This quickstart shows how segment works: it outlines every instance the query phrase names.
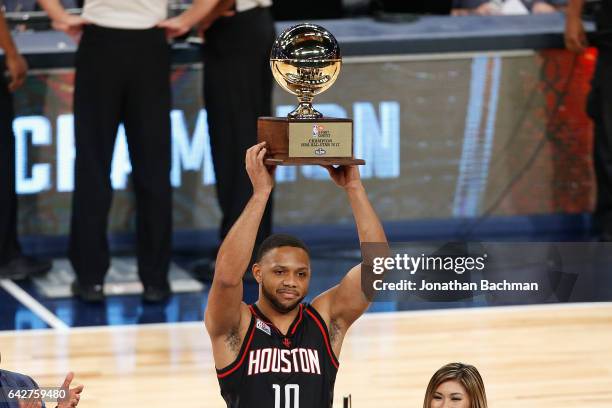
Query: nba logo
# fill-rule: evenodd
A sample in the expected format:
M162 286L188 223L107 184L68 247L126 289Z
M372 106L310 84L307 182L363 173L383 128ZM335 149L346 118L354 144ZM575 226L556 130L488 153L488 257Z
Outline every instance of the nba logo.
M324 130L324 127L322 125L314 124L312 128L312 136L315 137L319 136L319 133Z
M269 335L271 335L271 330L269 326L265 323L259 319L257 319L256 324L257 329L258 329Z

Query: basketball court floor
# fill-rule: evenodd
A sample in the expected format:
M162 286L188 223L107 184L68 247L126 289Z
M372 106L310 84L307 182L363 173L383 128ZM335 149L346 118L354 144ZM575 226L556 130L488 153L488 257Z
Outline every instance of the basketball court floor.
M351 393L354 408L420 407L429 378L441 366L454 360L476 365L484 378L490 406L495 408L578 407L610 408L612 399L612 302L558 303L492 307L477 299L462 302L376 303L350 330L343 346L335 391L335 406L342 407L342 397ZM178 294L166 305L148 306L141 303L138 296L112 296L102 306L87 306L70 299L46 299L39 297L32 284L1 281L0 286L0 352L2 356L0 368L29 374L42 386L59 386L68 371L76 372L75 382L86 385L80 406L94 408L111 406L132 407L224 407L214 369L210 342L202 322L207 290ZM354 259L331 260L323 256L314 259L312 293L316 294L335 283ZM248 303L257 298L257 286L247 283L245 293Z

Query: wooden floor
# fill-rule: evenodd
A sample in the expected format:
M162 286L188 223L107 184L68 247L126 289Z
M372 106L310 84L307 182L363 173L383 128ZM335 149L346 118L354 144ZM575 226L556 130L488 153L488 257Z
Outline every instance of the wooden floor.
M483 376L491 408L569 407L612 408L612 303L451 310L445 311L368 314L358 321L348 335L340 358L341 364L336 385L336 406L340 408L342 395L352 393L354 408L370 407L383 408L420 407L427 382L434 371L446 362L459 361L475 364ZM213 368L210 343L201 323L178 324L74 329L64 334L51 331L0 333L1 368L30 374L43 386L59 385L67 371L75 370L77 381L86 385L80 407L224 407Z

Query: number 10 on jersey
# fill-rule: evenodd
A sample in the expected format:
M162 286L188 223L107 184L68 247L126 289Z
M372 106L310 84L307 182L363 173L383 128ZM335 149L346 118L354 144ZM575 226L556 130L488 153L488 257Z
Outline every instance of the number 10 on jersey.
M284 387L284 399L285 401L284 408L295 408L299 408L299 384L286 384ZM275 408L283 408L281 405L281 386L278 384L273 384L272 386L274 390L275 396ZM290 403L293 398L293 404Z

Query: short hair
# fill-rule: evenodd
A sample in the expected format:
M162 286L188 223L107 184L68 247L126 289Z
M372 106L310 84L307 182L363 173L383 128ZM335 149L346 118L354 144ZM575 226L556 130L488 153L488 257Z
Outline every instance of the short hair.
M477 369L472 365L460 363L449 363L438 370L432 377L428 385L425 396L423 407L429 408L434 394L437 388L442 383L451 380L458 381L466 389L471 401L470 408L487 408L487 401L485 389L483 381Z
M275 248L287 246L292 247L299 248L303 249L310 257L310 253L304 242L298 238L294 236L286 234L272 234L263 241L259 246L256 256L255 262L260 262L263 256L268 252Z

